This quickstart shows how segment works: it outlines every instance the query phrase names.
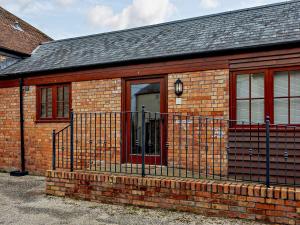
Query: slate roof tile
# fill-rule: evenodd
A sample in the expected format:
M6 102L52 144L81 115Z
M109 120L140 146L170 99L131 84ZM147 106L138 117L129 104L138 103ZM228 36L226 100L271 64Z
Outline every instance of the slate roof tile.
M261 46L272 44L278 44L300 41L300 0L295 0L275 4L205 16L161 24L130 29L81 37L49 42L41 45L30 57L19 62L1 71L0 75L4 76L15 74L29 73L78 67L107 64L116 62L120 63L128 61L200 53L245 48Z

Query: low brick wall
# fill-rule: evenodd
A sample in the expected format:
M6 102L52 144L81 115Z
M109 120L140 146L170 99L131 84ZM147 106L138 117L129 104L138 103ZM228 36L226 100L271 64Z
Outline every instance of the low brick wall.
M300 224L300 189L279 187L266 188L262 185L231 183L207 181L185 180L166 178L154 178L150 177L144 178L132 176L116 175L76 172L47 171L46 193L50 195L62 196L98 202L118 204L128 204L146 207L157 208L162 208L182 211L186 211L211 216L216 216L248 219L283 224Z

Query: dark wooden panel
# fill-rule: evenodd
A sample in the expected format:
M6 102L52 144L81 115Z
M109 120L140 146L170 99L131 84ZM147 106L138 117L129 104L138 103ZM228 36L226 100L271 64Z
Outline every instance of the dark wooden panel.
M229 67L231 71L240 70L257 69L266 68L273 68L289 66L295 66L300 64L300 53L299 49L290 49L292 50L280 51L274 52L274 54L268 55L257 54L254 58L253 56L246 58L243 57L239 58L235 57L235 58L230 60L229 65Z
M165 74L186 72L203 71L213 69L224 69L228 68L228 59L225 57L213 57L209 58L190 59L173 61L156 63L140 64L128 66L123 66L103 68L86 70L78 70L76 71L59 73L42 75L42 74L29 77L24 80L24 85L36 85L53 83L66 82L74 82L83 81L104 79L119 78L125 78L147 76L160 75Z
M231 129L229 133L229 146L228 163L230 176L241 179L250 179L250 177L256 181L259 181L257 179L265 180L266 168L266 137L265 132L251 131L248 129L244 131L240 130L237 132ZM290 184L296 183L300 185L300 132L298 128L294 133L294 128L289 128L287 133L283 130L277 131L272 130L270 134L270 169L271 181L282 183L287 182Z
M11 80L0 80L0 88L4 88L15 87L19 86L19 82L18 79L15 79Z

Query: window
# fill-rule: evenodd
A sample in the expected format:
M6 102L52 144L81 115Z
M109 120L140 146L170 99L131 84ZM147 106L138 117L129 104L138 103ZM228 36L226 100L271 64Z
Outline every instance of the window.
M278 124L292 124L300 125L300 69L264 69L266 70L251 72L243 72L233 73L231 83L231 119L237 121L236 124L239 125L253 123L263 123L267 115L270 116L271 123Z
M40 121L65 121L69 119L70 109L70 84L59 84L61 85L41 86L37 87L37 120Z
M277 124L300 124L300 71L284 71L282 72L275 72L274 75L274 122Z
M52 106L53 108L52 99L52 88L41 88L41 105L40 103L41 108L41 112L40 117L43 118L52 118Z
M59 86L57 89L57 117L62 118L68 118L69 116L69 86Z
M236 111L237 119L238 123L249 122L249 121L262 122L264 121L264 74L260 73L255 74L243 74L237 75L236 80Z

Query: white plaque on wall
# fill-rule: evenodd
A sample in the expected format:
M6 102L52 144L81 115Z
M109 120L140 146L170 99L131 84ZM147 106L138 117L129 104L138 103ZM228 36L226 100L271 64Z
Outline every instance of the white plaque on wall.
M182 103L182 98L176 98L176 105L181 105Z

